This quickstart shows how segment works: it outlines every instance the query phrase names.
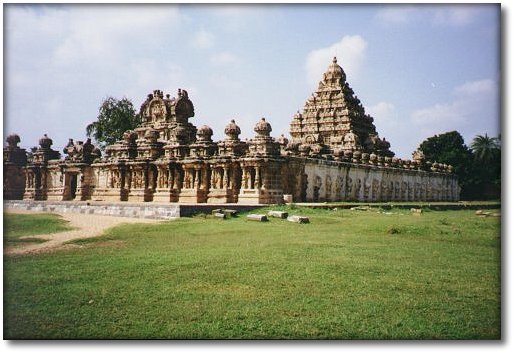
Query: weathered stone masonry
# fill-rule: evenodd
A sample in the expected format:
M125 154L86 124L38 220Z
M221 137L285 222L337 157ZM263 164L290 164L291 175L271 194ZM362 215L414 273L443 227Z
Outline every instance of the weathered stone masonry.
M304 111L294 115L291 125L291 141L283 136L276 139L270 136L272 127L263 117L255 126L255 137L246 142L239 139L240 129L233 119L225 128L225 139L217 142L212 141L213 130L207 126L196 127L188 121L194 116L194 107L185 90L178 90L178 96L172 98L158 90L149 95L139 110L143 121L134 131L125 132L123 139L106 148L104 155L88 139L85 143L71 140L62 152L67 156L62 160L59 152L52 149L52 140L45 135L29 154L16 145L21 141L17 135L7 137L8 146L4 150L4 199L13 199L66 201L75 200L149 202L270 204L283 202L285 195L291 195L294 202L340 201L455 201L459 199L459 186L451 166L427 162L420 151L414 152L412 161L397 159L390 150L390 143L378 136L372 118L368 115L346 81L344 72L334 59L315 93L306 101Z

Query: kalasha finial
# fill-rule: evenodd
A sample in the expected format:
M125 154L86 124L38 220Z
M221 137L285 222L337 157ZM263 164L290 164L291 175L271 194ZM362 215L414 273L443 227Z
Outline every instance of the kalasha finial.
M240 135L241 131L239 127L236 124L234 119L231 119L230 123L226 126L224 131L229 141L230 140L239 140L238 136Z
M335 65L337 63L337 59L336 56L334 56L332 61Z
M263 116L260 121L256 124L254 130L258 135L258 136L269 137L272 130L271 126L266 120Z
M44 134L44 136L39 140L39 144L41 148L45 149L49 149L53 143L53 140L46 135L48 134Z

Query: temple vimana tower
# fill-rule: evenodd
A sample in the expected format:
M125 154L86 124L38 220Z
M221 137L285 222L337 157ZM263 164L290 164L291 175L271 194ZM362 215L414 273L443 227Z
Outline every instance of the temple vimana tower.
M53 141L45 134L39 141L39 147L33 147L29 153L19 147L20 137L15 134L7 137L7 145L4 149L4 198L35 200L78 200L171 203L214 203L267 204L289 202L354 201L459 201L459 186L451 166L425 160L420 151L414 151L412 161L396 158L385 138L380 137L373 122L347 82L345 73L335 57L323 76L315 93L306 101L303 111L293 115L290 127L290 140L283 136L276 138L271 136L272 126L264 117L255 124L253 138L243 142L239 137L241 131L235 120L230 120L224 130L225 138L220 141L212 141L213 130L207 126L196 127L191 121L194 116L194 106L186 90L178 89L177 96L173 97L157 89L148 95L140 109L141 124L132 131L126 131L121 140L101 151L88 140L84 142L70 140L62 153L51 148Z
M384 139L380 139L373 123L373 118L365 113L363 106L346 81L346 76L343 70L337 63L338 59L334 58L318 87L317 91L306 101L303 113L298 112L294 115L290 132L293 144L308 146L317 153L341 156L346 151L351 152L374 153L380 156L394 157L394 153L389 150L390 144Z

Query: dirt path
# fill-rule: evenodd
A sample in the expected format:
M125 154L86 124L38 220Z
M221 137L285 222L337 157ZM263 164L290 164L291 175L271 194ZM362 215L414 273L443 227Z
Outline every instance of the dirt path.
M69 225L77 229L57 233L28 236L27 238L41 238L49 241L42 243L24 245L14 248L12 247L4 248L4 254L14 255L34 253L51 251L63 247L63 244L68 241L81 238L87 238L99 236L107 229L123 223L154 223L161 222L161 220L122 217L91 215L68 213L63 213L53 212L59 215L65 220L69 221ZM11 210L3 210L8 213L27 214L48 213L46 212L36 212L20 210Z

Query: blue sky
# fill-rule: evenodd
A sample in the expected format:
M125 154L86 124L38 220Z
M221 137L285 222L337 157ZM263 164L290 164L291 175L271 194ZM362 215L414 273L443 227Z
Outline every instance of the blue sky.
M243 139L254 136L253 127L262 116L273 125L272 136L287 135L292 116L312 93L334 54L346 72L350 84L375 122L379 134L391 142L391 148L399 157L408 158L424 139L436 134L454 130L461 132L468 145L476 134L498 135L499 131L500 61L500 7L496 5L454 5L450 6L400 5L114 5L27 6L11 4L4 6L4 136L14 132L20 134L23 147L35 146L44 132L54 139L54 148L61 150L68 138L85 140L85 126L95 120L100 103L107 96L130 97L137 109L148 93L157 88L175 96L178 88L186 89L195 106L196 116L191 121L198 127L205 124L213 127L215 140L223 139L224 126L234 118L241 128Z

